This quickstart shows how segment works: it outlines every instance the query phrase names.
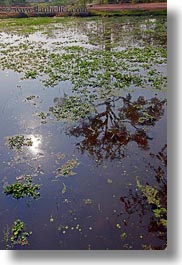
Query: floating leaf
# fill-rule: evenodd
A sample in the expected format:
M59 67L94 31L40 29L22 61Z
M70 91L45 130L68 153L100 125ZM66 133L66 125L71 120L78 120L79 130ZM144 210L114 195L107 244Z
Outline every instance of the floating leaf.
M167 227L167 220L165 219L160 219L160 224L161 224L166 227Z
M50 217L50 223L54 222L54 219L52 215Z
M39 98L39 96L33 95L26 97L25 101L30 101L36 98Z
M127 236L126 232L124 232L120 235L121 239L123 239L127 237Z
M93 202L93 200L88 198L89 199L84 199L84 203L87 205L91 205Z
M62 195L63 194L65 194L67 189L66 185L63 183Z
M107 181L108 184L112 184L113 183L112 179L108 178Z

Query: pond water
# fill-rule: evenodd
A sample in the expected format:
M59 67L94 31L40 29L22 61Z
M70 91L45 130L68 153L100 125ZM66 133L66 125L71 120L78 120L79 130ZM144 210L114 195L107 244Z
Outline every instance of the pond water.
M50 23L43 23L46 18L36 18L17 20L0 21L0 161L1 184L0 189L0 249L105 249L165 249L167 242L167 213L167 183L166 166L167 162L166 111L167 62L166 49L166 17L152 17L83 18L51 18ZM18 229L17 220L23 221L23 227Z

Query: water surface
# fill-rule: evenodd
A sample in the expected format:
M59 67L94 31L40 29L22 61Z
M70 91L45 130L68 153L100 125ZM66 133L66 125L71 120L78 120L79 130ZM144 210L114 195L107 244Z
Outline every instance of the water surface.
M45 26L33 26L33 32L28 32L29 27L11 26L7 28L0 28L0 95L0 162L1 182L0 226L1 250L8 246L5 239L15 220L20 219L26 224L26 229L32 232L27 246L15 245L15 249L166 249L166 211L166 194L167 190L166 173L166 17L136 17L129 18L121 17L119 18L80 18L59 20ZM32 177L33 182L40 185L40 195L39 199L25 198L16 199L3 193L7 184L12 184L23 175ZM11 149L7 139L18 135L31 139L31 146L23 146L21 150ZM70 171L65 173L64 168L70 163L74 163ZM149 200L154 194L161 205L156 205L155 200ZM154 189L147 190L146 186Z

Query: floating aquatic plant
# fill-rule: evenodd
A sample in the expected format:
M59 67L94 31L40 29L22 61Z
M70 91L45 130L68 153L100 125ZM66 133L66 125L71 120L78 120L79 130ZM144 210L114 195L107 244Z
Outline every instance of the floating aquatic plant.
M89 198L83 200L86 206L87 205L91 205L93 202L93 200Z
M38 98L40 97L35 95L31 95L27 97L26 96L25 101L30 101L34 99Z
M33 184L32 177L26 177L26 176L22 179L21 179L13 184L11 185L7 185L5 188L4 193L8 195L12 195L14 199L15 198L18 199L26 197L32 197L33 199L37 199L40 195L41 194L37 191L40 190L40 185L36 184Z
M64 119L73 120L77 120L81 118L85 118L89 116L91 112L92 108L92 107L88 102L84 101L82 101L79 97L73 96L68 97L68 95L63 102L62 104L58 104L54 106L49 108L49 110L54 117L58 120Z
M29 244L28 237L33 233L30 231L26 231L25 224L24 222L19 219L17 219L13 224L11 228L8 225L7 228L4 232L4 239L6 243L6 248L8 249L13 248L17 245L25 246Z
M76 174L77 173L72 170L79 165L79 163L77 159L71 159L73 160L69 160L59 168L57 169L57 173L58 173L56 177L63 176L71 176ZM64 190L65 192L65 189Z
M142 192L143 196L145 196L147 200L147 201L149 204L153 204L157 206L158 207L160 207L160 201L158 193L158 190L155 188L149 185L145 185L145 186L141 184L140 183L138 179L137 181L137 186Z
M8 144L11 149L13 149L22 150L20 149L24 146L32 146L33 144L32 140L30 139L32 138L26 138L25 136L21 135L16 135L18 136L9 137L8 140Z
M155 218L159 219L158 224L161 224L166 227L167 226L167 222L166 217L167 209L163 207L162 207L161 203L161 199L160 199L158 190L155 188L149 185L142 185L139 181L137 178L137 187L142 191L142 195L147 199L148 204L149 204L153 205L154 209L152 210L154 214Z

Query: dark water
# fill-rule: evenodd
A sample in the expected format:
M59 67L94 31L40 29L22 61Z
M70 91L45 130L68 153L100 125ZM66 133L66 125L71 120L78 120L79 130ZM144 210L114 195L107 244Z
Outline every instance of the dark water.
M50 107L60 103L66 95L74 94L72 90L72 80L60 81L54 86L45 87L38 78L21 80L23 74L9 68L0 71L0 171L1 175L0 196L1 200L0 207L0 246L2 250L6 248L4 237L7 227L11 227L15 220L20 219L26 224L26 229L32 232L28 246L15 246L14 249L164 249L166 245L166 228L160 221L166 217L156 217L153 212L156 208L155 204L149 202L137 185L137 179L143 186L150 185L157 190L162 207L166 207L166 195L167 191L166 170L166 89L152 89L147 85L143 87L131 85L120 94L109 97L102 97L97 99L95 112L85 118L81 118L74 121L56 121L52 115L45 123L41 123L41 119L36 114L42 111L48 111ZM16 41L12 44L23 41L26 37L30 41L37 43L42 41L49 50L54 49L54 45L76 45L90 50L94 49L108 52L124 50L130 47L144 47L149 45L155 47L166 47L165 17L149 18L143 18L83 19L77 19L76 23L52 26L49 30L45 27L43 35L40 30L27 36L1 32L1 43L9 43L12 39ZM34 183L40 184L40 197L36 200L29 198L16 199L4 193L4 187L15 182L16 177L27 174L32 176ZM32 146L23 148L21 152L10 149L7 143L7 136L23 135L32 139ZM78 161L77 166L72 170L77 174L66 176L56 177L58 168L71 160ZM139 122L141 107L145 115L151 115L152 119L147 118ZM161 73L166 74L166 64L156 66ZM30 101L24 100L31 95L38 96Z

